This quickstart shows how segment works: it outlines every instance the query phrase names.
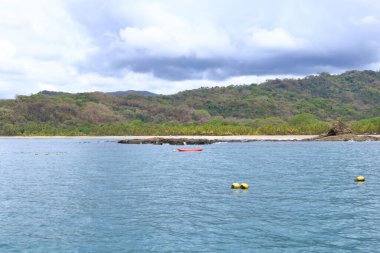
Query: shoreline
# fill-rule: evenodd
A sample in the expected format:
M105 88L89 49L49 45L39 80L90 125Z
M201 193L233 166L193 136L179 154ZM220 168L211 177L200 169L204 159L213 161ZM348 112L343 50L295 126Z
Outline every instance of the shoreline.
M126 139L138 139L161 138L170 138L177 139L181 138L192 139L199 139L216 140L214 139L223 140L251 140L266 141L264 140L273 141L278 141L285 140L283 141L296 140L303 140L319 136L317 135L254 135L246 135L224 136L200 136L196 135L192 136L187 135L185 136L180 135L172 136L164 136L156 135L154 136L0 136L0 139L121 139L119 140Z
M262 141L301 141L317 137L320 135L254 135L247 135L225 136L183 136L177 135L179 136L0 136L0 139L113 139L117 140L130 139L138 139L161 138L170 138L177 139L181 138L192 139L199 139L216 140L214 139L223 140L234 140L239 141L243 140ZM379 137L380 139L380 135L369 135L367 136ZM364 136L363 134L358 136Z

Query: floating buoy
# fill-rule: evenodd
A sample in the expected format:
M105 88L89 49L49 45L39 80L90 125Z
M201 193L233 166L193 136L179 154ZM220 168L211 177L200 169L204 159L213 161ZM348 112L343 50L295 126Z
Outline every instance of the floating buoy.
M360 182L361 182L365 181L365 177L363 176L359 176L355 178L355 181Z
M249 187L249 185L245 183L242 183L240 186L241 189L248 189Z
M231 186L232 189L238 189L242 186L238 183L233 183Z

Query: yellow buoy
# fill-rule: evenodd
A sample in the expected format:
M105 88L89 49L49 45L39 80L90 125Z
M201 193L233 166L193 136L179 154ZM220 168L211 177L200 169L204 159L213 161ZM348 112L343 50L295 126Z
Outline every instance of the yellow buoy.
M238 189L242 186L238 183L233 183L231 186L232 189Z
M360 176L356 177L355 181L360 182L361 182L365 181L365 177L363 176Z
M249 187L249 185L245 183L242 183L240 186L241 189L248 189Z

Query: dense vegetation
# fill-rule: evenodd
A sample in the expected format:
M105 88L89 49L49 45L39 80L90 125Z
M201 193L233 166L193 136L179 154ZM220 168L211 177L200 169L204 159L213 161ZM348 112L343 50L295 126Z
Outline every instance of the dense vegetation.
M188 134L211 135L253 134L315 134L325 132L333 121L344 120L358 133L380 133L380 72L370 71L352 71L339 75L330 75L325 73L300 79L271 80L259 85L233 85L226 87L203 88L181 92L174 95L156 95L151 93L131 92L103 93L97 92L73 94L61 92L50 92L46 91L30 96L19 96L11 100L0 100L0 135L158 135L183 135Z

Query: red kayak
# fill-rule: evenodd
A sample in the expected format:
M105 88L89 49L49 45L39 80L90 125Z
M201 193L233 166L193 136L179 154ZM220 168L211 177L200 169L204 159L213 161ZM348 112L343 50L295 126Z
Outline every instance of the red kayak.
M176 149L180 152L200 152L204 150L201 148L178 148L180 149Z

